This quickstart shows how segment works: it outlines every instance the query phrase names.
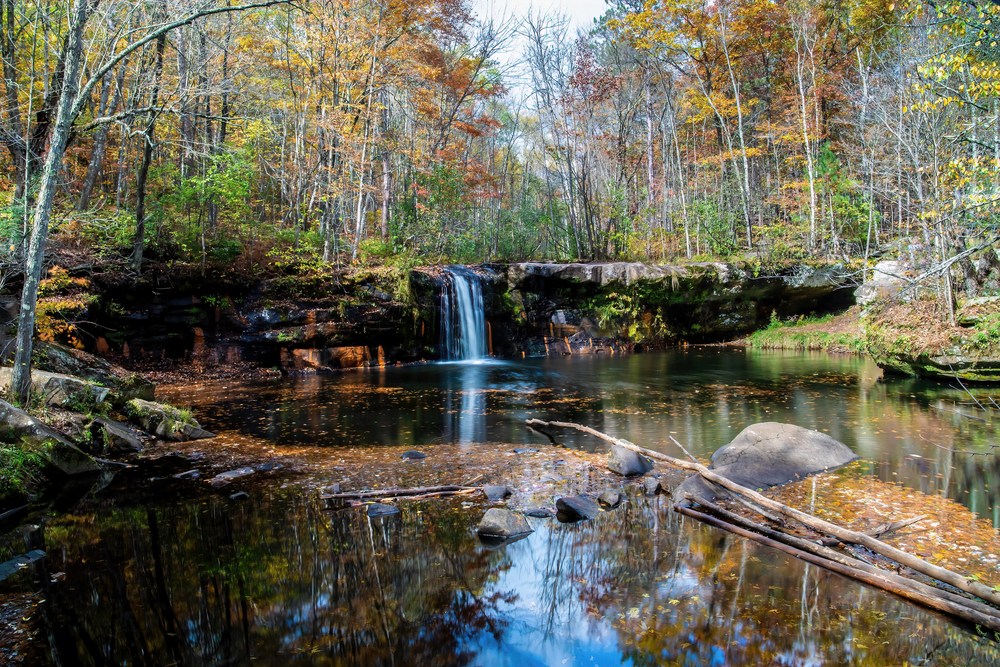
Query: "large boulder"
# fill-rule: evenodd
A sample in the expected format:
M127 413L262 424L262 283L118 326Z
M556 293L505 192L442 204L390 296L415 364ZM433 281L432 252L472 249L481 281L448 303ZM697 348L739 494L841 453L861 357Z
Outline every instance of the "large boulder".
M731 442L717 450L713 455L710 467L713 471L743 486L756 489L784 484L814 474L835 469L860 458L845 445L826 434L794 425L771 422L764 422L747 427ZM683 501L686 492L708 499L713 499L725 495L724 491L697 475L687 479L673 491L674 501Z
M96 461L73 444L56 431L8 402L0 400L0 419L5 431L3 439L16 442L27 449L39 455L54 469L65 475L71 476L99 472L100 468Z
M626 476L631 476L644 474L653 469L653 465L651 461L637 452L618 445L613 445L608 454L608 468L619 475Z
M96 408L110 395L111 389L80 378L63 374L36 370L31 371L31 390L33 398L40 397L44 404L66 408L79 412L89 412ZM0 391L8 391L12 380L12 367L0 368Z
M188 440L214 437L213 433L203 430L190 414L171 406L138 399L133 399L127 403L126 408L136 422L147 432L163 439L175 441L184 441Z

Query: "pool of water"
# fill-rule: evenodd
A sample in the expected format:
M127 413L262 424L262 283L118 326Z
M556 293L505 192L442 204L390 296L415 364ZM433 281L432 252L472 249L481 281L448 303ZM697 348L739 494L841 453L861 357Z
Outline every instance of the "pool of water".
M57 665L512 665L1000 665L997 644L905 602L676 514L665 497L631 494L625 506L576 525L538 519L530 537L496 550L482 546L474 532L483 508L451 500L405 502L399 515L373 519L356 510L329 511L297 487L263 486L242 502L215 495L131 501L111 486L24 537L49 552L34 577L41 585L38 612L50 639L45 659ZM991 416L962 405L969 397L944 385L882 378L876 367L858 357L694 347L662 354L529 360L468 365L441 364L244 384L219 384L174 388L164 397L191 405L206 428L227 435L336 455L355 447L458 445L491 442L540 446L547 441L522 423L529 417L578 422L672 454L672 436L699 455L708 454L754 422L775 420L827 431L865 457L865 473L957 499L996 522L995 457L952 452L989 452L995 435ZM599 449L593 438L569 431L556 436L569 447Z

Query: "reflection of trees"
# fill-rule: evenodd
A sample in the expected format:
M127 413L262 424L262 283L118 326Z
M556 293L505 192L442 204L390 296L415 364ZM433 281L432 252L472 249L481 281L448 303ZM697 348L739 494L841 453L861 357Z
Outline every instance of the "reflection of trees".
M181 508L104 512L78 520L67 519L50 527L46 548L68 575L65 584L51 591L61 634L71 636L80 659L64 659L65 664L120 665L214 665L255 663L391 665L424 664L459 665L468 663L470 639L486 632L502 638L505 623L497 607L515 602L516 596L495 589L482 593L488 579L505 568L503 552L482 551L461 513L443 511L446 506L427 504L422 512L371 520L363 512L347 511L331 515L300 499L279 502L266 500L233 508L217 502Z
M837 664L901 664L934 649L939 658L998 660L1000 652L948 624L884 594L877 593L819 569L680 517L653 499L633 498L633 503L599 519L589 529L562 527L554 529L546 542L545 579L561 578L550 587L563 595L546 600L550 619L579 603L591 619L608 618L618 631L620 651L635 665L686 664L696 665ZM548 623L545 631L559 633L559 623ZM583 567L569 565L580 560L587 564Z
M484 550L469 529L469 513L437 501L409 505L401 515L373 520L355 509L329 513L298 497L262 497L237 505L214 501L189 506L108 510L56 520L45 528L49 569L66 571L66 579L46 592L46 616L63 665L229 665L254 663L280 665L460 665L492 659L499 664L523 665L523 655L558 665L569 656L586 663L595 650L605 651L603 663L660 664L904 664L931 652L935 664L989 664L1000 659L994 647L904 603L672 513L664 497L632 496L628 504L575 526L539 521L535 535L497 551Z

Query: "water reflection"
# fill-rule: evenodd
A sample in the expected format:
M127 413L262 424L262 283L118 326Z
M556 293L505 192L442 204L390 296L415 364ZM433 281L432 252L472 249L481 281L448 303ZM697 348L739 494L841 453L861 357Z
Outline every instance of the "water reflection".
M45 612L56 637L52 663L63 665L340 665L533 665L994 664L1000 657L996 648L898 600L673 514L662 498L631 497L628 504L595 520L570 526L539 520L535 535L497 551L483 549L473 531L479 512L434 501L410 504L398 516L374 520L357 511L327 512L296 495L258 496L242 505L213 500L203 504L96 510L50 522L44 536L50 568L65 572L65 580L46 591Z
M857 451L879 478L955 499L1000 525L1000 491L997 455L974 455L959 452L988 453L997 439L994 415L979 421L960 414L970 410L957 404L969 397L945 385L900 378L882 378L877 366L861 357L804 352L694 348L654 354L606 357L597 355L474 364L437 364L399 369L382 369L270 382L167 389L162 397L195 406L200 419L210 430L259 437L280 446L413 446L494 441L527 445L540 445L540 437L524 427L524 420L533 417L577 422L672 454L671 436L699 455L708 455L749 425L761 421L783 421L827 432ZM559 433L560 441L571 447L594 450L604 445L583 433Z

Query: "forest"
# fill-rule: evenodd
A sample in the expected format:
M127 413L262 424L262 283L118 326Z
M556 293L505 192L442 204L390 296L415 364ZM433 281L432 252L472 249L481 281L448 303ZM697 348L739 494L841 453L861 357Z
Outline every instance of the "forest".
M0 220L4 276L18 274L29 252L28 238L41 213L54 238L126 259L139 274L145 260L227 265L254 274L290 252L309 261L334 265L411 258L425 263L587 258L660 261L713 257L867 259L893 247L912 258L944 259L989 236L995 226L1000 149L999 5L989 1L763 0L612 2L589 31L571 34L567 17L536 12L504 18L477 16L464 0L275 0L237 4L230 0L83 1L3 0L0 27L3 86L0 168Z

